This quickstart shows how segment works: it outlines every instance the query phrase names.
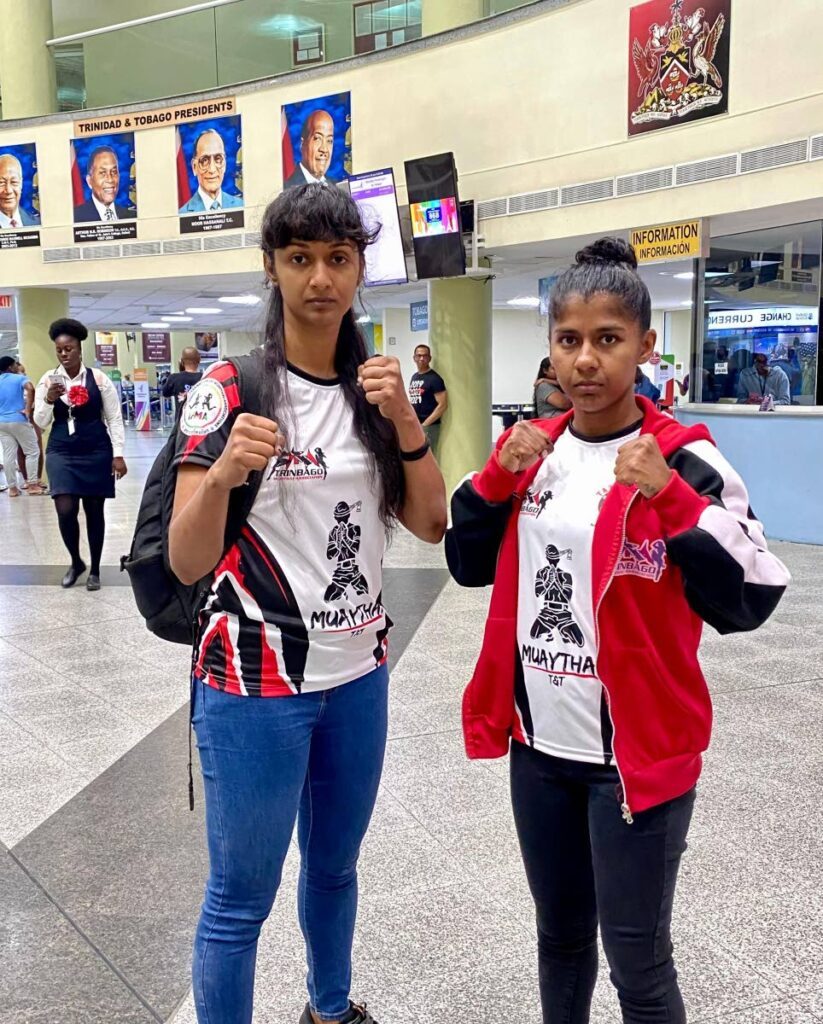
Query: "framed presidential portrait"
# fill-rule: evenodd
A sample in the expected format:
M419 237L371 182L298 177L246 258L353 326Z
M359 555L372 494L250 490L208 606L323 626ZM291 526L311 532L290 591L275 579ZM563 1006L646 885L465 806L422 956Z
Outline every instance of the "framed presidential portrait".
M122 133L71 139L71 178L75 242L108 241L137 237L137 175L135 153L135 137L133 132Z
M0 250L40 245L39 229L41 222L36 147L34 143L0 146Z
M284 105L281 110L282 168L284 189L314 182L332 185L348 180L352 172L352 135L351 94L347 92Z
M240 115L199 120L180 125L176 128L178 205L181 233L191 233L244 227L244 202L242 132Z

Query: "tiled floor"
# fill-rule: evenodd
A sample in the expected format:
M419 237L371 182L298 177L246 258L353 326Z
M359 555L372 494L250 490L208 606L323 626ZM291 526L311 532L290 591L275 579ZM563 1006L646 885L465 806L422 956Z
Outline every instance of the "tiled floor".
M195 1024L187 979L190 944L205 872L200 794L194 815L186 805L187 653L148 635L114 566L130 539L139 492L158 439L130 437L130 473L109 509L105 588L98 594L58 589L64 558L50 500L0 497L0 827L0 1023L5 1024ZM447 580L441 552L399 535L387 560L387 600L394 616L391 731L382 790L361 863L361 907L356 945L354 996L367 1000L382 1024L540 1021L531 906L514 837L504 762L469 763L462 752L458 703L479 646L488 594L461 590ZM823 801L823 549L775 544L794 574L794 584L772 622L755 635L726 638L707 633L702 657L715 700L715 728L679 887L675 931L682 984L691 1022L726 1024L808 1024L823 1020L821 805ZM294 906L296 856L291 851L279 899L260 944L255 1024L296 1023L304 998L302 947ZM605 968L598 983L592 1024L620 1020Z

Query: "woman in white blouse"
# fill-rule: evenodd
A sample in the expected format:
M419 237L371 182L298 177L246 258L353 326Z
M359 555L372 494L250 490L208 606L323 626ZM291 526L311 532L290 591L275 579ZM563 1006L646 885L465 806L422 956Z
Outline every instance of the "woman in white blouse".
M124 429L118 395L112 383L101 370L84 367L82 360L82 342L89 336L86 327L74 319L59 319L50 326L49 334L55 344L58 368L43 375L36 389L34 419L42 429L51 428L46 454L46 466L62 538L71 558L71 565L61 582L64 588L72 587L87 568L80 556L79 508L82 500L86 521L91 563L86 586L89 591L100 590L100 563L105 533L104 502L115 495L115 480L126 476L127 468L123 457Z

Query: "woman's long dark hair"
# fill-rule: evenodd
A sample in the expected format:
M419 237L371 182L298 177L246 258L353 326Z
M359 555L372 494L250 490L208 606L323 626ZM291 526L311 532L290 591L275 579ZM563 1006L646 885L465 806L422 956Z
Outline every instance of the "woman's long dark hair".
M362 259L368 246L375 241L378 234L367 229L353 200L338 188L316 184L307 184L283 192L266 208L261 227L261 248L273 269L275 250L284 248L296 240L329 242L348 241L354 243ZM335 356L335 368L348 403L352 410L355 434L369 453L372 479L380 481L380 517L388 529L395 524L404 500L404 478L396 432L391 422L382 416L376 406L369 404L357 382L358 368L369 358L365 340L350 308L341 321ZM287 438L292 434L292 413L286 383L286 357L283 300L279 288L273 286L266 313L263 393L266 397L265 413L280 424Z

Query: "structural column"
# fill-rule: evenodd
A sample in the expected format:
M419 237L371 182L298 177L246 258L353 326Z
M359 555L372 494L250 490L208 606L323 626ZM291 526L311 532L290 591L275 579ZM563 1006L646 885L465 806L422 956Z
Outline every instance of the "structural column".
M45 115L56 111L56 81L53 57L46 43L53 35L52 0L0 0L0 87L2 91L2 115L4 120Z
M489 456L492 444L492 286L490 280L466 278L429 281L429 337L434 367L446 383L449 401L439 441L439 459L449 494L466 474L481 469Z
M487 8L486 0L424 0L422 14L423 14L422 27L423 35L427 36L450 30L486 18Z
M48 334L49 326L55 320L69 315L69 292L61 289L27 288L19 291L15 299L15 307L20 361L24 364L28 376L35 385L44 373L57 366L54 345Z

